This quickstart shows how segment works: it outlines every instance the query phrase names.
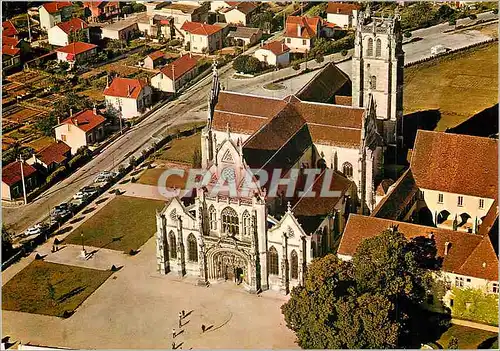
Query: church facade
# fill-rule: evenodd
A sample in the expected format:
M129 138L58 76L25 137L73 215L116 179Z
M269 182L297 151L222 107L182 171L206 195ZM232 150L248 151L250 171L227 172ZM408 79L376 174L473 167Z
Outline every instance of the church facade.
M304 101L293 95L282 99L276 99L232 92L220 91L217 72L214 68L212 89L208 100L207 125L201 137L203 171L210 176L209 181L196 189L196 195L192 201L176 198L171 199L157 215L157 268L160 273L198 276L201 284L222 280L233 280L252 292L270 289L288 294L292 287L303 283L304 273L312 259L330 252L342 234L349 213L355 212L368 214L375 206L375 184L383 175L383 151L387 142L381 134L376 99L370 92L360 106L350 106ZM270 175L278 175L286 181L273 185ZM252 191L241 191L249 181ZM231 186L221 188L221 184L234 186L236 192L231 191ZM325 197L323 190L330 191L332 195Z

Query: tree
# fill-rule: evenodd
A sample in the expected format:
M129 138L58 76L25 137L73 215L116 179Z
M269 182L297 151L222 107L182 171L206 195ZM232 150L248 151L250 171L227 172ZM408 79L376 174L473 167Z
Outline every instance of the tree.
M58 121L56 116L53 114L49 114L48 116L41 118L37 119L35 123L35 128L41 132L44 136L54 136L54 129L53 129L57 124Z
M252 16L250 20L250 27L259 28L263 31L267 32L271 30L272 23L274 15L271 11L267 11L259 13L258 13Z
M498 9L494 9L492 10L493 14L498 14Z
M426 250L421 248L416 252L415 247L422 243L407 240L400 232L387 230L377 236L364 240L359 246L351 261L341 262L333 255L328 255L320 259L314 260L308 268L304 286L293 288L290 299L282 308L287 326L295 332L301 348L413 348L432 339L431 331L440 329L441 318L434 319L421 307L430 288L432 280L430 272L425 268L433 265L424 262L427 258Z
M93 105L90 99L86 97L78 95L72 91L68 91L65 95L65 97L57 106L52 113L56 118L64 119L68 117L72 109L73 114L83 110L92 108Z
M452 336L449 341L448 345L448 349L459 349L458 340L459 339L454 336Z
M472 20L476 20L477 19L477 15L473 14L472 14L468 17Z
M233 68L235 71L245 73L245 74L250 73L255 73L259 72L262 68L262 65L260 61L256 58L252 56L246 55L242 55L238 57L233 61Z
M298 63L296 63L292 65L292 68L296 71L300 70L300 64Z
M450 26L455 26L456 24L456 20L455 18L451 18L448 22Z
M197 147L196 147L193 153L192 160L192 164L193 168L201 168L201 165L202 157L200 149Z
M412 34L410 31L405 31L404 36L406 38L411 38Z
M318 63L322 63L324 60L324 56L322 55L317 55L315 58L316 62Z
M3 223L2 228L2 262L3 262L8 259L11 255L13 251L12 241L12 237L13 235L11 231L7 229L7 228Z

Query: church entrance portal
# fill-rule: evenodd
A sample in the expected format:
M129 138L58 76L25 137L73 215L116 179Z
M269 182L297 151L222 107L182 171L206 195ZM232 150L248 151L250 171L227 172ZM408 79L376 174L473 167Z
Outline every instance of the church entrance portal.
M209 277L212 279L222 279L239 283L243 282L248 283L248 261L244 256L236 252L229 250L225 251L220 251L214 254L210 263L210 270Z

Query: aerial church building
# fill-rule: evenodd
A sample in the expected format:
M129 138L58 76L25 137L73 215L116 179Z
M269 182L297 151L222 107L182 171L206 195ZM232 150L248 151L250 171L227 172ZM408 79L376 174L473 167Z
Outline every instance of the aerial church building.
M197 187L194 201L189 202L177 197L169 200L164 208L157 213L156 254L158 272L165 274L189 275L198 277L201 284L232 279L252 293L270 289L288 294L291 288L304 283L304 274L313 258L322 256L334 250L343 232L349 213L369 214L375 207L375 188L383 177L383 151L394 136L393 126L401 113L400 94L385 84L403 76L392 68L402 64L402 57L397 52L401 39L397 18L383 20L389 27L379 36L380 28L371 29L375 57L365 58L360 53L364 44L356 40L356 56L352 67L365 67L371 75L378 75L378 84L369 89L364 83L369 74L361 74L362 82L357 78L353 80L352 106L349 98L336 99L334 104L302 100L300 94L278 99L220 90L217 69L213 70L212 88L207 103L207 125L201 134L202 167L205 173L210 175L202 186ZM275 174L288 181L275 186L271 178ZM327 69L341 77L340 69L331 64ZM234 184L236 192L218 186L222 184ZM378 37L381 39L379 57L377 46ZM262 172L269 174L269 179L262 178ZM242 191L251 182L250 191ZM364 36L364 28L357 36ZM392 57L397 57L396 63L391 62ZM341 99L349 103L340 104Z

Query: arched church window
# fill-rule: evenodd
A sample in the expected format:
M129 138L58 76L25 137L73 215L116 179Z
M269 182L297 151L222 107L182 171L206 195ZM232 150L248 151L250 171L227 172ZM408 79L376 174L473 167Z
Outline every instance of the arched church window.
M170 215L169 215L171 220L175 223L177 222L177 215L175 207L170 213Z
M369 56L373 56L373 40L374 39L370 38L368 40L367 50L366 55Z
M343 171L343 173L346 177L351 178L353 175L353 169L352 165L348 162L345 162L342 167Z
M222 231L223 233L227 233L233 235L238 235L239 233L239 221L238 216L235 210L230 207L226 207L222 212L221 214L222 220Z
M251 235L251 217L248 211L245 211L243 214L242 218L243 226L243 235L247 236Z
M376 42L376 46L375 55L376 57L380 57L381 55L381 39L377 39Z
M277 250L273 247L275 246L271 246L268 253L269 263L269 273L272 275L278 275L279 273L279 268L278 255Z
M370 85L371 89L377 89L377 81L376 76L371 76Z
M212 204L209 209L209 216L210 230L216 230L217 228L216 210L214 206Z
M196 262L198 261L197 242L197 241L194 235L192 234L193 233L189 234L187 241L188 241L188 261Z
M291 253L291 278L294 279L298 279L298 258L297 254L295 250L294 249Z
M176 259L177 257L176 239L175 234L171 231L170 230L168 239L169 241L169 246L170 258L172 259Z

